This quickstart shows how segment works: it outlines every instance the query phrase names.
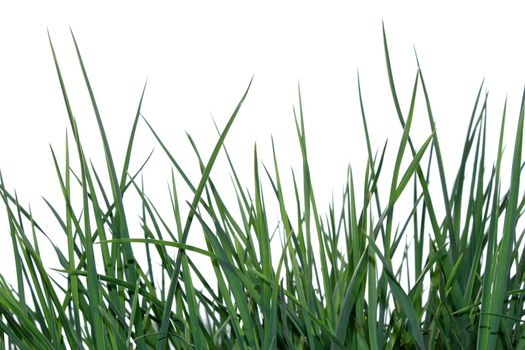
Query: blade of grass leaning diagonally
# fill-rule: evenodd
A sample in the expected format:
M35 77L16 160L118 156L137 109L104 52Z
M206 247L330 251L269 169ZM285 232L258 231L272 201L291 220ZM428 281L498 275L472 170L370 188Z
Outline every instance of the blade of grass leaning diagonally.
M231 127L239 111L241 106L245 99L250 88L253 78L253 76L243 96L237 106L220 136L215 146L194 195L195 196L190 206L195 207L199 202L205 185L208 180L210 173L220 150L221 149L227 134ZM159 332L161 335L161 338L157 346L157 350L163 350L166 346L166 338L162 336L167 332L169 325L169 320L168 316L172 306L174 295L178 282L178 277L182 261L182 254L185 254L182 249L178 254L173 273L170 277L170 281L165 308ZM190 211L186 220L180 242L184 243L187 239L194 215L193 211Z

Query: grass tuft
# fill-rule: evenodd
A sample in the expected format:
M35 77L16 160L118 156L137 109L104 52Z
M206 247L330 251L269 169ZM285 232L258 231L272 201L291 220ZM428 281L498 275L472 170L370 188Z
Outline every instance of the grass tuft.
M224 142L252 86L252 78L225 126L221 129L211 155L205 160L190 134L188 138L200 166L200 177L192 179L141 112L146 85L143 90L133 120L122 169L117 168L109 143L110 131L105 129L79 48L73 33L72 38L100 134L106 166L98 170L88 160L51 39L50 45L70 127L65 143L63 164L56 149L50 147L65 210L45 200L64 235L52 238L27 206L21 205L15 192L9 191L0 173L0 195L7 220L3 233L10 235L17 281L7 281L0 275L0 348L9 349L358 349L525 349L525 259L521 218L525 208L525 196L520 196L525 100L525 91L520 107L509 172L502 161L507 110L505 103L494 164L487 156L487 96L479 89L470 118L458 169L446 168L429 96L429 89L418 61L407 113L403 113L394 80L386 33L383 27L385 60L391 97L402 131L391 172L384 167L387 143L377 151L371 140L359 75L357 80L361 115L368 158L363 179L356 179L350 167L339 207L331 202L327 213L320 213L311 177L303 105L299 88L299 104L294 116L302 166L290 184L284 184L273 139L271 167L262 164L255 147L253 161L253 192L242 185ZM141 176L149 156L135 172L130 169L136 130L146 126L174 168L169 186L173 218L163 217L146 194ZM217 188L210 174L221 152L229 163L236 202L230 203L223 199L224 188ZM416 102L423 100L430 131L420 144L411 135ZM141 200L141 235L131 235L127 219L134 214L123 204L131 191ZM46 256L40 254L40 242L49 240L60 266L46 268ZM203 246L192 245L189 233L203 235ZM178 198L183 185L191 192L191 198ZM430 187L432 174L437 174L438 193ZM270 211L278 214L279 225L274 231ZM452 187L445 180L453 175ZM293 188L292 197L283 188ZM501 185L508 179L508 189Z

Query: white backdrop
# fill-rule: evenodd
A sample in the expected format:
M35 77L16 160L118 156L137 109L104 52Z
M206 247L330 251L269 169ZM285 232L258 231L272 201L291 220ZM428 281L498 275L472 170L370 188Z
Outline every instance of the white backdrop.
M270 136L274 135L282 170L299 163L299 154L293 121L292 105L297 105L297 82L301 84L313 179L321 209L326 209L333 191L338 196L345 181L347 167L350 162L358 174L365 165L366 154L358 103L356 75L359 69L374 148L380 148L389 137L391 158L401 131L390 95L384 59L381 23L385 23L395 75L403 109L407 110L416 69L414 46L418 53L430 94L447 169L454 170L459 161L456 149L462 142L476 93L483 77L489 92L489 124L493 143L497 137L501 111L505 97L509 98L509 122L508 143L513 142L512 127L515 123L525 78L525 23L521 6L505 2L473 3L440 2L432 5L421 5L417 2L386 3L372 2L368 5L349 5L344 2L267 2L251 5L241 1L197 2L173 5L168 2L90 2L85 6L72 5L68 2L22 2L0 4L0 167L8 189L16 189L22 203L29 203L41 222L55 225L40 196L46 196L60 208L60 193L48 145L52 144L61 160L68 121L52 60L46 29L50 31L62 68L87 152L100 168L104 167L98 132L69 32L69 25L76 35L117 161L121 165L130 128L144 82L149 79L142 112L190 172L196 176L198 168L184 133L189 131L207 156L217 137L210 115L223 127L253 75L253 87L227 140L227 144L244 182L251 185L253 145L256 141L265 164L271 164ZM155 145L155 157L145 172L148 194L168 206L167 183L171 168L145 125L140 123L133 170ZM2 273L11 275L9 235L2 211L0 222ZM412 135L418 143L431 132L420 102ZM224 167L217 181L229 187L227 172Z

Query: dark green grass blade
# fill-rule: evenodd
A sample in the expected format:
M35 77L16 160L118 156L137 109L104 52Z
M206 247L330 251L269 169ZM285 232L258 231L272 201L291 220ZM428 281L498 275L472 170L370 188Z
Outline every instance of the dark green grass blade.
M89 233L90 228L89 215L84 215L85 221L85 232L86 237L85 241L86 253L86 260L88 264L88 290L90 301L91 311L93 318L93 327L95 336L96 346L99 348L105 348L105 342L106 334L103 329L102 322L99 312L99 308L100 296L98 290L98 284L96 276L96 269L92 247L92 242ZM76 141L82 169L83 206L85 213L88 209L87 192L85 180L85 171L83 155L76 126L69 102L56 55L50 37L49 40L58 76L62 91L68 114Z
M133 124L129 139L125 158L121 176L120 184L121 188L120 190L123 194L124 190L123 186L126 184L126 178L128 175L128 171L130 163L133 146L135 138L136 131L140 115L141 115L141 110L144 96L147 85L147 80L143 88L142 92Z
M115 218L117 222L115 224L118 229L117 233L118 237L129 238L127 221L122 198L122 191L117 178L115 167L109 144L97 104L94 95L76 39L72 31L71 33L82 72L86 86L87 87L103 144L105 157L111 185L114 200L116 204L116 209ZM137 268L135 259L131 247L128 243L124 243L121 248L123 255L123 265L128 281L134 285L137 279ZM143 336L142 315L138 312L133 322L138 337ZM133 128L132 136L126 159L129 163L129 159L134 132ZM146 348L143 340L139 340L137 344L138 349ZM135 123L139 119L135 117ZM126 163L125 168L130 164Z
M219 152L223 144L227 134L231 127L239 111L241 106L245 99L250 88L253 78L253 76L244 94L220 136L216 144L204 171L198 186L196 189L191 206L196 207L200 201L203 190ZM167 296L165 308L161 324L159 333L164 334L168 331L169 323L169 316L173 302L175 291L177 287L182 260L182 254L186 254L182 251L178 254L173 273L170 277L170 284ZM192 221L194 217L194 212L190 211L187 218L180 242L183 243L187 240ZM157 350L163 350L166 346L166 337L162 337L157 346Z
M496 345L496 335L499 329L501 318L493 315L504 315L503 305L506 298L505 294L509 281L509 277L512 261L513 247L516 233L517 217L518 213L517 210L520 181L524 123L525 111L525 89L521 104L513 155L509 197L505 217L503 231L503 237L497 252L496 265L493 278L492 299L489 326L489 334L487 342L487 349L493 349Z
M444 164L440 148L438 136L437 138L437 131L433 141L439 172L440 180L445 208L447 225L445 227L445 232L449 231L449 237L453 258L458 258L458 233L454 231L452 216L452 212L449 197L446 181L446 177L444 168ZM420 68L419 62L417 59L418 67L420 70L421 82L424 95L431 129L436 131L436 126L431 107L427 89L423 75Z
M394 274L390 269L388 265L388 261L381 253L379 249L372 240L369 240L369 244L374 250L378 258L382 261L391 290L392 293L396 301L405 315L407 319L413 337L418 349L425 349L424 341L420 329L419 323L414 309L412 303L398 282Z

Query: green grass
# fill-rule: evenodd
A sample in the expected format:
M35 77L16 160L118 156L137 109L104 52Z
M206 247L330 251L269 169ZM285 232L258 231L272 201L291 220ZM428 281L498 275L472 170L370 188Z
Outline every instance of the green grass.
M361 179L355 179L350 167L340 204L329 203L328 212L320 212L311 178L301 95L294 116L302 166L289 183L283 183L273 141L273 158L267 167L254 151L252 192L241 182L224 142L250 90L251 80L225 126L218 130L218 139L208 160L202 157L193 139L188 135L200 167L200 178L192 179L141 113L143 90L132 125L122 169L117 167L77 43L73 39L101 137L106 167L98 170L88 161L54 48L50 44L70 126L69 138L60 157L52 147L52 158L63 199L61 206L45 201L64 236L50 235L7 187L0 174L0 192L8 224L2 228L3 240L10 234L17 280L8 282L0 275L0 348L7 349L351 349L525 349L525 256L520 221L525 205L525 197L520 195L525 98L521 102L513 144L506 145L512 155L510 168L503 161L506 103L502 113L498 147L494 152L487 149L487 98L481 85L471 113L458 168L453 170L444 159L423 73L418 66L407 114L403 113L395 83L385 34L384 47L391 96L402 130L399 144L390 146L396 150L393 169L386 171L386 144L377 151L371 141L359 78L357 84L368 160ZM173 170L169 187L173 217L163 217L145 192L140 176L149 156L138 169L130 169L136 131L140 126L148 129L169 160ZM210 174L220 153L228 160L236 202L227 202L223 197L227 189L217 187ZM413 139L411 133L417 100L423 102L431 132ZM51 242L59 265L51 270L39 246ZM123 199L133 193L141 199L141 213L129 212ZM131 235L129 218L140 215L142 233ZM192 246L189 233L203 236L205 245ZM275 232L269 212L278 213L279 226ZM408 211L400 208L402 199L411 203ZM190 198L180 198L183 189L191 192ZM489 153L496 154L496 160L486 159Z

